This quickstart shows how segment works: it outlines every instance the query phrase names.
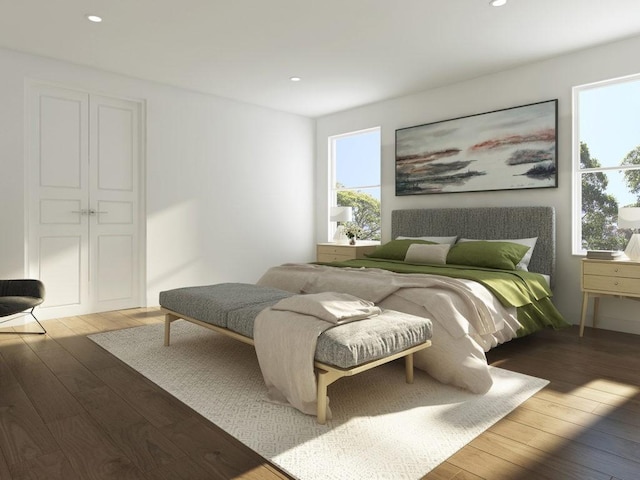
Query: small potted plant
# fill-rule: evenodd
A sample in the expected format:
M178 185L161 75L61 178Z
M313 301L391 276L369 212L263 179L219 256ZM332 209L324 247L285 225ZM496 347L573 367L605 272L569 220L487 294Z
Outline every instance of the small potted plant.
M344 225L345 229L344 231L349 240L349 245L355 245L357 237L361 234L362 230L356 223L352 222L348 222Z

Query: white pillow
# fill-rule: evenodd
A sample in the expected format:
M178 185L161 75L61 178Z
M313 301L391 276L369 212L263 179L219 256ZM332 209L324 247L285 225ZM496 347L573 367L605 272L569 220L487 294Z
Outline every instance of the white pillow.
M427 236L415 237L401 236L397 236L396 239L397 240L407 239L428 241L440 244L447 244L452 245L456 242L457 236Z
M452 245L447 244L411 244L408 249L404 260L405 262L417 264L446 264L447 253Z
M528 265L531 259L532 254L534 248L537 241L537 237L531 237L533 238L513 239L505 239L483 240L490 242L508 242L520 244L529 247L529 249L524 256L516 266L516 270L528 271ZM481 241L477 239L459 238L458 243L473 241Z

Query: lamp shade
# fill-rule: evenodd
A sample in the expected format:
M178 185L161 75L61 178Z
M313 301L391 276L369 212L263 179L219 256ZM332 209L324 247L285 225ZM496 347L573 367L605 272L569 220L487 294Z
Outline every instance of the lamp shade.
M330 216L330 220L333 222L348 222L352 220L353 212L353 207L333 206L335 207L331 207Z
M623 207L618 209L618 222L617 224L618 228L631 229L635 229L640 228L640 207Z

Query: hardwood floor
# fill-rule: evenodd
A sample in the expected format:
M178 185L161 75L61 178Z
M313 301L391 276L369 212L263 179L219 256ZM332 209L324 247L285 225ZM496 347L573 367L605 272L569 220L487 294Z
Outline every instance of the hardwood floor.
M0 479L162 479L285 479L290 477L217 427L118 360L86 337L90 333L142 325L164 320L157 309L139 309L44 321L47 336L0 335Z
M0 479L232 479L285 479L290 477L87 339L87 334L163 321L157 308L112 312L45 321L47 336L0 335ZM492 365L551 380L549 385L424 477L431 480L454 479L572 479L635 480L640 478L640 336L589 329L580 340L576 326L559 332L547 331L503 345L487 354Z

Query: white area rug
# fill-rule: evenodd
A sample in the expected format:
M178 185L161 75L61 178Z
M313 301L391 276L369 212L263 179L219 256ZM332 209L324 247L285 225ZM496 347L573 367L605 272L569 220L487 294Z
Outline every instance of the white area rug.
M157 324L92 335L91 339L257 452L301 480L323 479L417 479L431 470L547 384L545 380L492 367L494 386L486 395L476 395L437 382L417 369L414 384L405 384L403 363L394 362L352 377L346 377L329 386L329 395L334 418L325 425L318 425L314 418L289 407L266 402L264 385L253 347L181 320L172 323L171 347L163 347L163 324Z

